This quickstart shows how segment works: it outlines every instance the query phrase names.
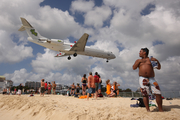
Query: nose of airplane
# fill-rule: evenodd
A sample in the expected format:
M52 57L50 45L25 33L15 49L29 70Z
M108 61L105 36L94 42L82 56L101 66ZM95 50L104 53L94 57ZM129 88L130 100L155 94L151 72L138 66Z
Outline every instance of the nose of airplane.
M117 58L116 57L113 53L113 59Z
M112 55L112 59L115 59L116 57L113 53Z

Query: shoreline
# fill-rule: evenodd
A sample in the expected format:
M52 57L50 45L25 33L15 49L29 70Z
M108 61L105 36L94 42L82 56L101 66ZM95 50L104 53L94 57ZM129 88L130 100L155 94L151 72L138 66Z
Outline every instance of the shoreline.
M145 119L152 120L156 119L160 120L169 119L179 119L180 107L180 99L167 100L163 100L163 108L164 112L158 112L158 108L154 106L150 107L151 112L147 112L145 108L138 107L134 108L130 107L130 104L136 104L136 100L131 100L131 98L121 98L123 97L111 98L107 97L103 98L98 98L98 101L91 98L87 101L86 99L80 99L72 97L65 96L59 95L45 95L44 97L40 97L40 95L36 95L32 97L28 97L28 95L20 95L22 96L14 95L0 95L0 113L1 119L12 120L27 120L31 119L54 120L58 119L67 120L86 120L92 119L97 120L101 119L103 120L114 119L112 120L120 119L124 120L133 119ZM155 100L150 100L152 101L156 103Z

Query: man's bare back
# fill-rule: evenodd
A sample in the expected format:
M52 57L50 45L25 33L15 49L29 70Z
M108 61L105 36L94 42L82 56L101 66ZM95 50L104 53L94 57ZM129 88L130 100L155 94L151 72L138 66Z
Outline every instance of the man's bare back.
M45 87L44 79L42 79L41 82L41 87Z
M95 88L95 84L94 77L91 75L89 75L88 80L88 88Z

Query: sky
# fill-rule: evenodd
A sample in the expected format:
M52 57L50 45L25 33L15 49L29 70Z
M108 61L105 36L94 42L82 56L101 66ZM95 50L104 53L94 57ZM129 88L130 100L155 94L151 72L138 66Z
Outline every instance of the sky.
M129 88L135 91L139 88L139 82L138 69L133 71L132 66L137 59L139 59L139 52L141 48L146 47L149 49L149 56L152 56L159 60L161 64L161 70L155 69L155 78L159 84L162 91L180 91L180 39L180 0L135 0L137 1L128 0L59 0L0 0L0 61L0 75L4 76L9 80L13 81L15 86L28 81L39 81L43 78L49 82L54 81L58 83L69 85L73 83L80 83L81 79L84 74L88 75L89 72L98 72L102 79L104 86L106 80L110 79L112 84L115 81L119 83L121 89L125 89ZM34 28L36 28L41 35L51 39L61 39L70 42L76 41L85 33L90 34L86 45L91 47L106 51L111 51L116 55L116 59L110 60L107 64L105 59L98 58L79 55L69 60L65 57L58 58L54 57L57 53L56 52L35 44L27 40L28 35L25 31L21 32L17 30L21 27L20 16L28 20Z

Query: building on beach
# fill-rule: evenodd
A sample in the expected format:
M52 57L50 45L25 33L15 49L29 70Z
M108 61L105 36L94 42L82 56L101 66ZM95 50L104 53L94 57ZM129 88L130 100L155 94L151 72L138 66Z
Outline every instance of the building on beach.
M4 89L8 89L13 86L13 81L11 80L5 80L7 79L3 76L0 76L0 92L4 91L2 90Z
M31 89L37 90L41 87L41 83L39 82L30 81L26 81L25 86L26 86Z

